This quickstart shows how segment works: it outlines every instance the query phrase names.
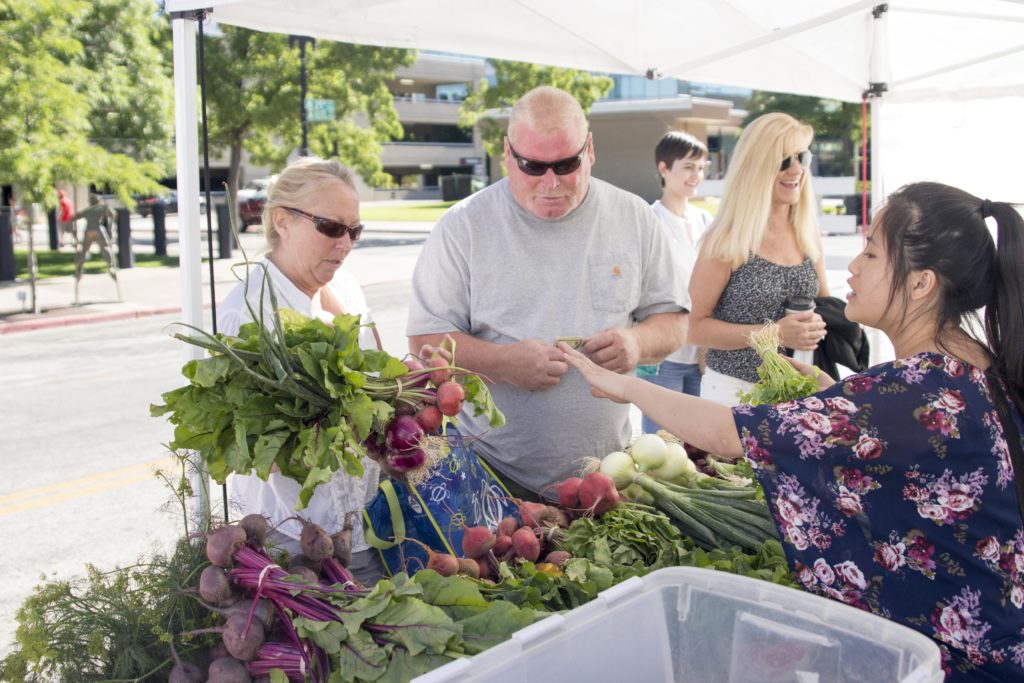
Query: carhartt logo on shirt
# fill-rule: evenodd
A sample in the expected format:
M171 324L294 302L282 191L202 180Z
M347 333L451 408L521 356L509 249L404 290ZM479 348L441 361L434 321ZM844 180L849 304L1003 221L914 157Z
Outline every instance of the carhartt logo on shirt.
M612 279L618 279L622 277L622 272L620 267L616 265L612 269Z

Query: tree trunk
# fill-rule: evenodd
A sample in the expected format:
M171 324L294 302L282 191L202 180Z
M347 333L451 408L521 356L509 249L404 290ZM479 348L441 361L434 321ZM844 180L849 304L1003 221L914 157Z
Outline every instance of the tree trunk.
M239 185L241 167L242 147L240 137L231 144L228 179L228 192L231 199L236 203Z

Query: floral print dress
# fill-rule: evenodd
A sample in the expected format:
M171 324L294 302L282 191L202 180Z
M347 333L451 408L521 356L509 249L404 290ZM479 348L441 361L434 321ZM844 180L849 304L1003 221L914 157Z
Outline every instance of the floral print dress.
M805 399L772 406L739 406L732 409L745 453L765 491L796 579L809 591L859 607L918 630L939 642L948 681L1024 681L1024 537L1009 450L984 371L949 356L926 353L877 366ZM1011 408L1020 430L1024 432L1022 417Z

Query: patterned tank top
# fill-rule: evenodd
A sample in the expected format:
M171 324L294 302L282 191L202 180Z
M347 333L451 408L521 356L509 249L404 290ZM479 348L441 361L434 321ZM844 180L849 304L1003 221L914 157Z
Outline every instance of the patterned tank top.
M788 296L797 295L816 297L819 291L819 279L813 262L809 257L796 266L783 266L753 254L748 260L733 272L713 311L713 319L736 324L761 324L768 320L778 320L783 317L783 303ZM720 373L749 382L758 382L756 369L760 361L755 351L749 348L736 350L719 350L708 348L706 356L706 366Z

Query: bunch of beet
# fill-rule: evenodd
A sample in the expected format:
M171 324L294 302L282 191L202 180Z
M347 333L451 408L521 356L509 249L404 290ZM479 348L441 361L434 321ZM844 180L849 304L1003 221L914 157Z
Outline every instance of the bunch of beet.
M358 596L366 593L346 568L351 559L351 520L333 537L316 524L304 523L300 541L302 553L290 558L287 568L278 565L264 547L269 528L266 519L259 515L248 515L236 524L223 525L207 534L206 551L210 564L200 573L197 592L202 604L225 619L221 627L180 634L189 638L204 633L218 633L222 641L209 651L209 665L205 670L187 662L177 662L168 679L174 683L241 683L269 681L268 672L274 668L282 669L291 680L327 681L330 666L328 655L314 645L299 638L290 622L293 616L322 620L338 620L341 612L322 595L341 591Z
M598 471L587 473L583 478L571 477L556 485L559 503L562 507L577 514L597 517L615 508L620 501L620 497L612 478Z

